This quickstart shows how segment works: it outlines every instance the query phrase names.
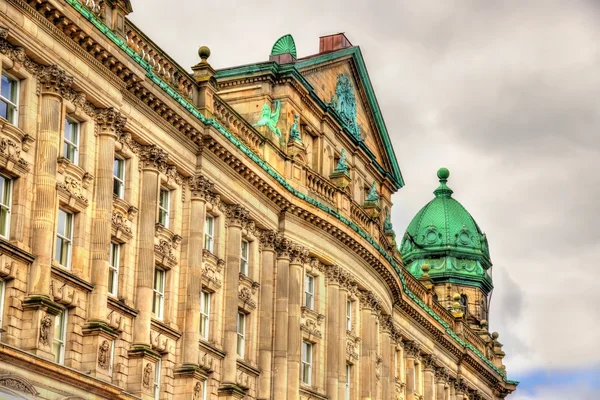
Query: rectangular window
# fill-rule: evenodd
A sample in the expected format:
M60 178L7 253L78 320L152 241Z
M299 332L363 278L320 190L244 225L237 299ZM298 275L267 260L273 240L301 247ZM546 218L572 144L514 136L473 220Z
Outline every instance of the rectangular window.
M350 400L351 390L351 366L350 364L346 364L346 370L345 389L345 400Z
M305 305L308 309L313 310L314 310L314 282L315 278L313 276L309 275L305 275Z
M111 243L110 246L109 264L108 287L108 293L111 295L116 297L118 294L118 281L119 271L120 255L120 251L121 245L115 243Z
M214 244L214 217L210 215L207 215L206 218L205 223L204 246L204 248L211 252L212 253L214 249L213 250Z
M125 171L125 160L120 158L114 157L113 176L113 194L122 199L124 198L124 193Z
M211 293L202 290L200 300L200 334L202 338L208 340L209 330L210 308Z
M157 268L155 268L154 281L154 293L152 311L156 318L162 320L163 316L164 305L165 277L165 271Z
M0 236L8 239L10 235L10 222L12 198L12 180L0 174Z
M67 326L68 314L68 310L65 309L61 314L55 317L54 334L54 338L53 347L55 358L55 362L60 364L64 364L65 349Z
M0 329L2 328L3 324L4 300L5 294L5 281L1 280L0 281Z
M240 268L240 272L247 276L248 275L248 271L249 249L249 242L245 240L242 240L241 245L241 253Z
M76 121L69 118L65 119L64 135L63 152L63 156L69 160L74 164L78 164L79 146L79 123Z
M347 300L346 315L346 329L347 331L351 331L352 329L352 302L349 300Z
M169 224L170 202L170 191L167 189L161 188L160 192L159 203L159 223L163 225L164 227L168 228Z
M308 385L312 385L312 372L313 346L311 343L303 341L302 346L302 352L301 357L302 363L301 378L302 382Z
M237 325L237 353L239 357L243 359L245 354L245 337L246 315L242 312L238 312Z
M5 73L2 73L0 87L0 116L6 119L10 123L17 126L18 118L18 105L19 85L19 81Z
M62 267L69 269L71 268L72 242L73 238L73 214L63 210L59 209L58 215L56 239L55 258Z
M109 373L111 377L113 375L114 365L114 358L115 350L116 340L112 340L110 344L109 366Z
M154 398L155 400L159 400L160 398L160 384L162 361L160 358L156 363L155 367L154 388Z

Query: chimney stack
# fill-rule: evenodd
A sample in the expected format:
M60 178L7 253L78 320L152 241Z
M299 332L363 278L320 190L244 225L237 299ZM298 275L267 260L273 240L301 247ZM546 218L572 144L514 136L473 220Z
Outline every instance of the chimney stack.
M339 33L320 37L319 54L338 50L350 47L352 47L352 45L348 39L343 32Z

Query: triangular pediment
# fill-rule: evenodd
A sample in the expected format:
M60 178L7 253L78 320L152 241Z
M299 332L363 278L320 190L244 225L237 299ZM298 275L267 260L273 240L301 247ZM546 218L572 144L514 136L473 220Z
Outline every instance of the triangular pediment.
M390 178L399 188L404 184L398 167L396 158L363 59L358 47L353 47L298 60L295 66L312 87L315 93L340 119L349 134L360 141L362 146L367 149L376 163L389 174Z

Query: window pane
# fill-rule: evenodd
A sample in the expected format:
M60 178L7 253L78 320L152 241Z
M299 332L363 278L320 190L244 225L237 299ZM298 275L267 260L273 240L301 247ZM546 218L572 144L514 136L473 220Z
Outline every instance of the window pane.
M169 190L163 189L161 189L160 194L160 206L163 208L168 211L169 207L169 194L170 194Z
M8 77L3 74L2 77L0 89L1 89L1 96L11 101L12 85L11 81L9 81Z
M9 109L7 104L5 101L1 100L0 101L0 116L10 121L12 121L12 117L13 116L9 117L8 112Z

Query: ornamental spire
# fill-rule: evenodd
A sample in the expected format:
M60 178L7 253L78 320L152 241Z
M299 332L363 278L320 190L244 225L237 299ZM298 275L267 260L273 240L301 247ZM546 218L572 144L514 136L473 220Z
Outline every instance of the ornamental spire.
M438 170L437 175L439 179L440 184L438 188L433 192L436 197L451 197L453 192L446 184L447 181L450 174L447 168L442 167Z

